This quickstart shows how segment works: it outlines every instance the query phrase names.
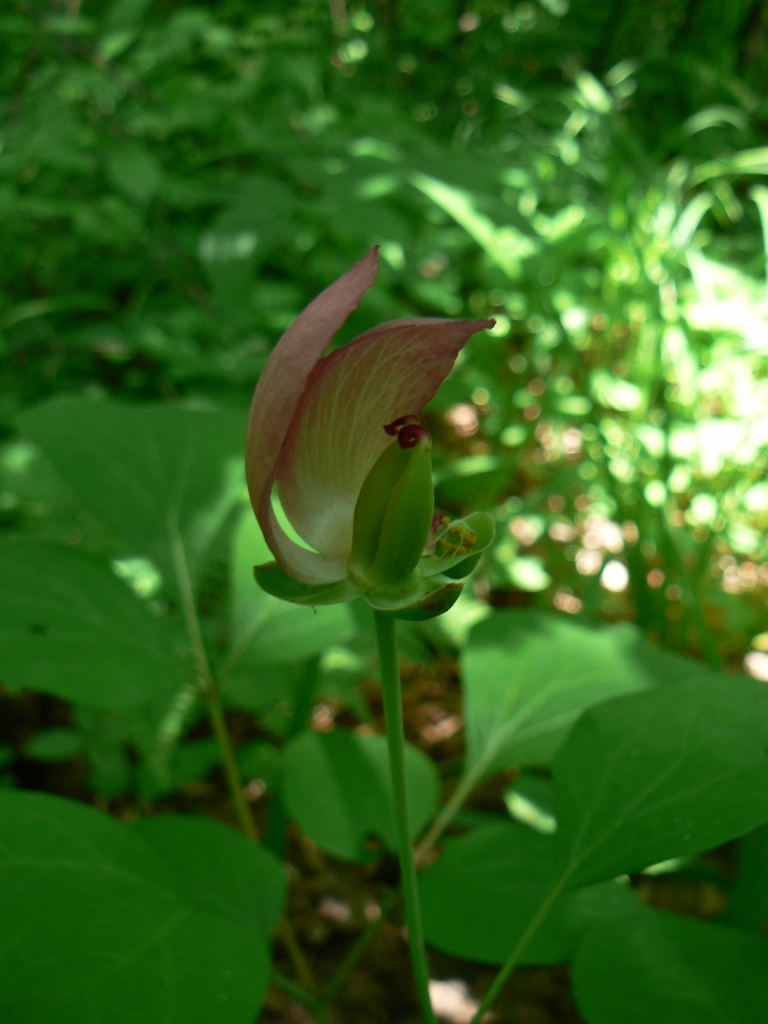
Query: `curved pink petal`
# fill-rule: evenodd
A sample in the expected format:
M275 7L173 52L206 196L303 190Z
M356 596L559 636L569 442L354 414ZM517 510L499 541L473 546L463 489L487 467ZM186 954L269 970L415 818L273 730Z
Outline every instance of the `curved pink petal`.
M372 248L358 263L310 303L281 338L269 358L256 387L248 416L246 436L246 475L251 502L270 548L284 569L304 582L325 582L340 578L338 561L307 551L291 541L277 521L271 503L271 494L280 450L311 373L332 338L359 303L364 293L374 284L378 269L377 248ZM347 574L345 564L340 576Z
M321 360L312 371L278 461L276 480L283 509L298 532L313 548L345 564L351 548L354 509L363 481L381 452L392 440L383 427L401 416L418 416L450 371L459 352L471 335L493 325L493 321L461 321L422 318L390 322L373 329Z

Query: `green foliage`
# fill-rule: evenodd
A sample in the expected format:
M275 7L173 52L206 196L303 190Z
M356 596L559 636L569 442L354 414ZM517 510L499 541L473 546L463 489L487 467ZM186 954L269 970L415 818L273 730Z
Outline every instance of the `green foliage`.
M35 541L7 541L0 546L0 570L4 583L0 605L0 655L7 684L36 689L104 710L122 711L182 685L186 668L173 656L174 636L168 628L126 584L118 579L107 562L83 551Z
M278 862L219 825L201 820L162 819L134 830L73 802L38 794L0 792L3 842L2 862L2 915L12 937L3 950L3 990L0 1000L5 1020L45 1021L54 1011L62 1021L99 1020L172 1022L221 1020L225 1024L246 1024L257 1013L266 992L270 967L267 940L282 911L283 872ZM232 963L248 962L248 971L232 972ZM216 875L215 893L206 881Z
M749 932L646 910L642 917L624 921L605 922L590 930L579 950L574 965L574 984L578 1005L590 1023L607 1024L619 1018L637 1024L657 1016L670 1024L727 1021L746 1024L768 1010L768 987L766 983L766 942Z
M66 397L36 407L20 416L19 427L42 451L85 508L116 533L125 553L152 557L169 577L182 551L194 576L240 494L242 483L239 455L242 444L242 425L240 417L217 410L163 407L131 407Z
M596 880L723 843L760 825L768 814L768 759L766 742L768 694L760 682L713 676L678 683L670 688L611 701L591 709L582 717L555 758L558 865L566 874L570 885ZM615 769L621 758L621 772Z
M637 631L627 624L607 629L591 629L575 623L534 612L505 612L486 619L472 630L464 652L465 708L467 723L467 769L488 772L519 764L547 764L577 716L591 706L618 695L677 679L681 673L695 672L695 666L672 655L652 649Z
M391 852L397 850L394 810L389 780L389 761L384 737L362 735L339 729L326 735L304 732L286 746L280 762L284 796L289 812L308 836L322 848L342 859L355 860L371 859L366 842L374 838L382 838ZM416 748L410 746L405 749L411 829L414 836L434 814L438 803L439 778L434 763Z
M222 753L215 715L228 716L247 790L273 850L295 835L379 887L392 883L387 857L397 846L383 737L377 736L369 610L343 589L319 596L260 569L279 601L255 586L252 568L272 560L247 506L241 465L246 406L271 346L308 300L379 242L382 278L339 339L398 316L495 317L494 330L473 337L429 412L439 509L480 534L479 580L441 620L403 624L404 648L438 684L456 659L465 743L435 761L411 744L406 761L428 942L457 957L497 965L570 963L577 1009L587 1024L757 1021L766 1017L767 710L763 685L737 673L767 674L768 356L765 13L757 2L539 2L216 3L115 0L106 5L18 1L0 16L0 209L4 226L0 302L0 693L0 902L8 939L0 956L0 1016L11 1021L254 1022L271 975L270 937L284 914L286 878L276 858L202 816L152 813L217 800ZM644 905L649 868L676 885L713 871L725 911L690 919ZM13 789L51 778L137 822L128 826L73 801ZM439 560L441 576L470 569L461 551Z
M476 829L447 846L439 861L423 873L421 889L428 941L449 952L475 961L503 964L522 937L548 893L552 880L554 839L504 822ZM617 881L586 886L559 897L542 925L522 951L521 963L544 964L572 961L584 931L596 921L611 920L619 914L623 921L638 903L628 886Z

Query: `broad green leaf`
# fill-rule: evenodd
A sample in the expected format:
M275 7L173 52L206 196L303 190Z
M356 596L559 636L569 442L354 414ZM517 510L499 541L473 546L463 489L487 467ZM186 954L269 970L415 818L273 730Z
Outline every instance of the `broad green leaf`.
M270 914L250 921L245 910L238 910L232 881L222 876L221 896L203 893L203 879L206 874L210 891L218 888L220 872L241 871L260 888L274 885L274 867L240 846L235 854L230 838L213 826L198 829L182 824L180 837L173 837L174 818L159 826L152 843L143 842L140 832L82 805L41 794L0 791L0 913L5 927L0 954L0 1019L28 1024L84 1024L211 1024L253 1024L266 992L271 962L263 933ZM185 854L179 848L184 836L196 845Z
M556 837L558 868L572 886L640 869L660 861L697 852L732 839L768 820L768 687L751 679L712 674L662 689L620 698L592 709L582 717L558 753L554 765L558 829Z
M175 656L174 637L166 621L153 614L142 600L114 574L106 562L84 551L44 542L22 540L0 543L0 677L9 685L37 690L106 711L122 711L182 686L189 673L184 660Z
M118 533L137 553L155 556L166 571L172 572L180 543L193 571L197 569L242 490L242 459L244 416L226 412L177 406L135 406L73 397L56 398L23 413L18 420L21 431L37 444L86 509Z
M265 563L271 556L254 515L248 509L243 516L234 539L232 566L232 619L230 667L240 664L240 671L254 671L261 665L300 661L319 654L330 646L341 643L351 635L352 625L346 604L322 606L315 609L293 605L265 593L254 580L254 565Z
M469 769L482 765L485 773L514 764L548 762L578 714L587 707L623 693L640 690L666 678L677 678L684 659L654 650L629 624L596 630L565 618L526 611L502 612L481 622L472 630L463 659Z
M502 964L508 959L552 889L553 838L505 822L480 828L449 844L437 861L420 876L420 891L427 941L448 953L481 962ZM560 896L522 951L520 963L553 963L570 961L582 931L595 920L631 910L638 901L629 887L611 880Z
M397 851L397 836L391 790L388 752L385 738L377 735L363 735L347 730L338 729L326 734L304 732L288 744L282 756L283 794L288 811L307 836L329 853L346 860L368 860L371 855L366 849L366 840L372 836L381 837L390 851ZM434 813L437 807L439 784L437 769L431 760L417 748L407 744L405 753L411 830L414 837Z
M620 919L602 921L587 932L578 950L572 971L576 1003L589 1024L704 1024L751 1024L768 1019L768 940L753 933L648 909L628 922Z
M282 919L286 899L287 881L283 864L269 850L255 846L241 834L217 822L202 817L175 815L161 815L141 820L132 826L141 839L169 866L180 880L185 892L196 905L219 911L251 928L256 928L266 941Z

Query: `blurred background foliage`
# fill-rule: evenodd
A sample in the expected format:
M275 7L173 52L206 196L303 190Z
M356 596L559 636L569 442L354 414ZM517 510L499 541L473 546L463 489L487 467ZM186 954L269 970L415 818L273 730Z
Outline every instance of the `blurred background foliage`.
M495 329L473 339L433 409L439 503L452 514L481 507L496 510L499 539L477 593L498 605L535 604L600 620L634 620L656 639L688 652L768 678L768 547L768 294L766 290L768 9L762 0L520 0L314 0L196 3L142 0L11 2L0 15L0 208L4 227L0 287L0 522L9 531L100 545L99 533L74 527L70 507L14 424L21 411L56 394L215 403L243 413L270 348L304 304L378 242L383 273L343 338L385 319L411 315L495 317Z

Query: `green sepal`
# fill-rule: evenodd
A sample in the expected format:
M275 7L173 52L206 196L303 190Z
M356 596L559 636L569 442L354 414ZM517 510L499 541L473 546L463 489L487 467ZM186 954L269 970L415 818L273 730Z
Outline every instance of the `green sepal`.
M342 603L358 598L362 593L359 587L348 578L328 584L305 584L295 580L284 572L275 561L254 567L254 575L257 583L265 591L273 596L292 603L308 606L315 606Z
M449 528L438 536L436 547L438 553L422 557L418 568L424 577L430 578L439 574L454 579L463 579L471 573L478 563L482 554L492 544L495 534L495 526L493 518L486 512L474 512L462 519L451 522ZM452 553L448 544L456 544L460 549ZM469 547L465 546L473 533L474 537ZM442 543L443 538L447 543Z
M416 620L432 618L448 610L458 598L463 588L463 583L454 582L445 578L422 579L405 593L395 597L389 594L373 591L365 595L368 604L376 611L399 619Z
M405 609L389 613L392 617L402 620L427 620L438 616L449 610L455 604L463 590L464 582L444 585L417 603Z

